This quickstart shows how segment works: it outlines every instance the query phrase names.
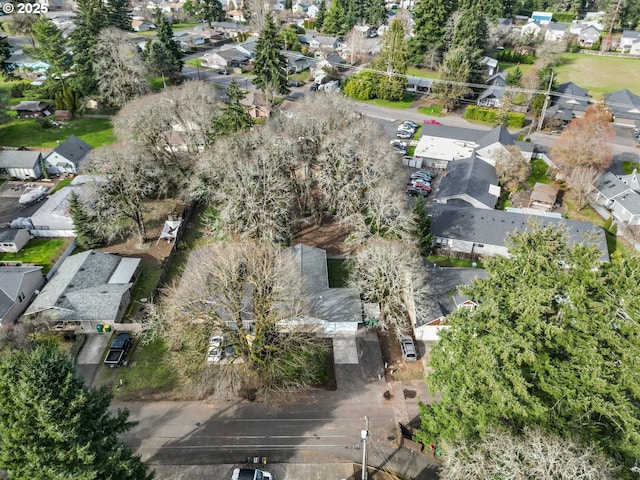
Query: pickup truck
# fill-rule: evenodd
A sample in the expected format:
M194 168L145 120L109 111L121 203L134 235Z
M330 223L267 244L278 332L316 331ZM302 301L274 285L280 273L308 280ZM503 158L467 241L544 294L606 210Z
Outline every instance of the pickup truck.
M126 332L123 332L116 335L112 342L103 364L113 367L122 365L126 354L132 343L132 338L130 333Z
M272 475L268 472L257 469L249 468L236 468L233 472L231 480L272 480Z

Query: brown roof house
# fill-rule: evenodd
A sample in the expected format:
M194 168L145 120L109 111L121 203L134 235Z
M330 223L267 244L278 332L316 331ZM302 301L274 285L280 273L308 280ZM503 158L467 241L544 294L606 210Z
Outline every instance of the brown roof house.
M530 197L529 207L548 211L553 209L557 201L560 188L559 186L550 184L544 184L537 182L535 185Z
M253 91L247 94L245 98L241 100L241 103L246 106L251 117L255 119L258 118L269 118L269 110L264 97L262 93Z
M11 108L17 112L18 118L32 118L43 117L52 115L53 111L49 103L41 101L22 101L21 103Z

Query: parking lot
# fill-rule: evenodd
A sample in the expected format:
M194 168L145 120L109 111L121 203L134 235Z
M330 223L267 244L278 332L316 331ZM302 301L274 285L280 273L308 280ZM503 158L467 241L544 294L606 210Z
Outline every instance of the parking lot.
M0 195L0 224L7 224L16 218L21 217L29 217L35 213L46 199L46 196L40 201L27 206L23 206L19 204L19 198L23 191L23 188L18 188L14 185L17 184L24 185L23 182L6 182L1 186Z

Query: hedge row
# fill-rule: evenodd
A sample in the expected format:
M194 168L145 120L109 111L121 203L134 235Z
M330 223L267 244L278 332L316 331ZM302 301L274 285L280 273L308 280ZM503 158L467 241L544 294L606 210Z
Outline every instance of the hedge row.
M465 115L465 119L478 121L498 125L498 117L501 110L471 105L466 108ZM514 112L509 112L508 123L508 128L520 128L524 126L525 117L524 113Z

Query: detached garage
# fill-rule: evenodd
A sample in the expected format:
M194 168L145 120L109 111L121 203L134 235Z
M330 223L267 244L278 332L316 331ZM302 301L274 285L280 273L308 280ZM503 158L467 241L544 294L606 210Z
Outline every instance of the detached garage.
M37 179L41 177L42 173L42 156L41 152L31 151L5 150L0 155L0 169L5 171L11 177L23 180L30 179Z

